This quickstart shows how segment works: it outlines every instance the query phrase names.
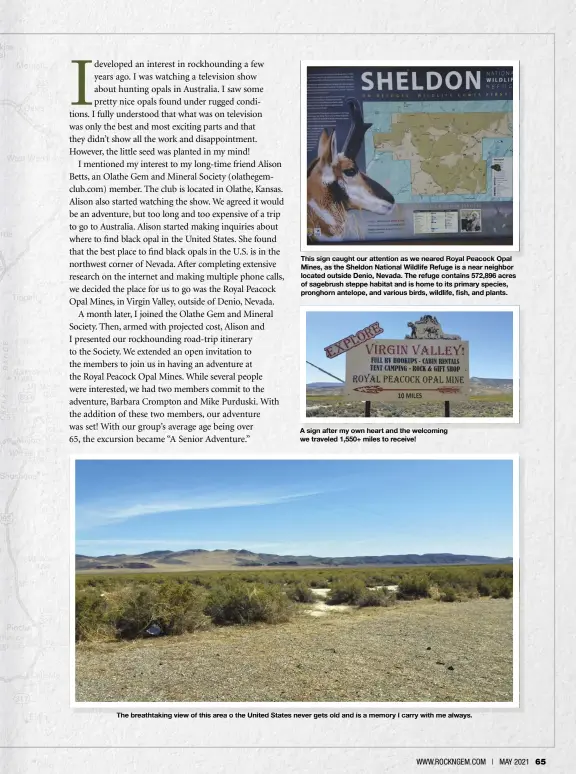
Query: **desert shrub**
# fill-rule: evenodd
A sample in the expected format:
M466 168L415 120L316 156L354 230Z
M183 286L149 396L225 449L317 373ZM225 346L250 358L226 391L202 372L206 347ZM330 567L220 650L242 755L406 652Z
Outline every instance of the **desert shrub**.
M433 583L436 583L440 589L449 588L454 589L458 597L469 597L474 596L478 593L477 586L483 576L483 572L479 568L464 566L462 567L446 567L436 568L427 573Z
M192 585L197 587L204 588L206 587L205 583L200 577L196 576L197 577L192 577L188 579L186 579L186 582L190 583Z
M383 586L392 585L396 583L396 579L391 579L389 575L386 575L377 573L373 574L365 575L362 579L367 587Z
M397 594L398 598L403 599L414 599L428 597L430 592L430 579L425 575L412 575L404 578L399 582Z
M113 627L107 617L107 604L99 588L87 587L77 591L75 602L75 619L76 623L75 632L76 641L88 641L112 636Z
M209 623L210 619L204 615L205 594L192 585L168 581L162 585L155 582L145 583L126 583L107 592L89 589L78 589L76 595L76 625L77 639L81 640L116 637L123 639L133 639L145 635L147 628L152 624L158 624L163 634L179 634L201 628Z
M479 595L486 597L491 596L491 584L486 578L482 578L477 581L477 590Z
M363 582L357 579L354 579L346 581L338 582L333 585L326 598L326 603L330 605L342 604L357 605L366 592L366 588Z
M292 603L284 592L276 585L263 586L238 583L231 583L213 588L208 597L205 610L215 624L223 625L232 624L249 624L255 622L278 623L289 620L293 611Z
M246 583L254 583L258 582L258 577L254 574L241 573L239 580ZM271 582L267 579L265 579L264 582Z
M396 596L384 589L366 589L356 604L360 607L374 607L376 606L385 607L394 605L396 601Z
M330 587L327 603L366 606L389 603L384 594L375 593L373 586L399 584L397 599L416 599L429 596L446 601L479 595L484 597L511 598L513 591L513 567L509 563L504 565L393 567L335 567L312 569L288 568L270 568L227 571L194 571L146 573L79 574L76 579L76 638L80 641L144 636L147 628L155 622L164 634L177 634L203 627L212 619L218 623L244 623L287 620L294 608L293 601L311 602L315 599L312 589Z
M161 613L158 587L150 583L142 583L138 584L128 584L108 594L107 599L110 619L114 621L118 637L125 639L133 639L144 635L145 631L149 626L157 621Z
M439 597L440 601L447 602L455 602L458 598L456 590L452 587L448 586L449 587L442 587L438 590L440 595Z
M491 575L480 579L477 584L477 591L480 596L496 598L511 598L513 591L513 578L505 575Z
M312 590L303 583L299 583L288 588L286 592L288 598L295 602L304 603L311 603L315 601L316 597Z
M492 565L484 568L483 571L483 575L487 578L513 578L513 565L507 565L503 566L499 565Z
M508 578L502 578L502 577L494 580L491 586L491 598L503 598L508 599L512 597L513 590L512 585L512 579Z
M193 631L207 627L210 623L210 619L204 612L204 607L206 603L206 595L205 591L191 584L181 584L167 583L160 589L158 597L158 615L155 621L166 635L174 634L175 635Z

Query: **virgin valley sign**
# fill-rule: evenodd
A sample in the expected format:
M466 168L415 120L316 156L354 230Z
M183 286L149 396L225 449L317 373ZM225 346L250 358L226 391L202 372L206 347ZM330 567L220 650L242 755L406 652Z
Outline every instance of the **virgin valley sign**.
M344 396L361 400L392 402L464 401L469 399L470 390L469 377L469 342L460 340L457 336L444 334L436 318L427 315L415 323L410 323L412 334L403 340L372 339L349 350L346 355L346 373Z

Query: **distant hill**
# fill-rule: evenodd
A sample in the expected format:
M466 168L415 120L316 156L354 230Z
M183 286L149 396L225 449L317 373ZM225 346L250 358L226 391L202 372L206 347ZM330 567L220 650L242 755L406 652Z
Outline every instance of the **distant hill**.
M83 555L76 555L76 572L115 571L223 570L253 567L330 567L373 566L459 565L502 564L513 562L511 557L492 557L488 556L444 553L337 557L328 557L281 555L253 552L243 549L233 549L221 550L190 549L183 551L152 551L137 555L122 554L111 556L90 557Z
M506 379L475 377L470 377L471 395L478 395L500 393L511 393L513 390L513 379ZM314 382L306 384L306 392L310 395L314 394L319 395L341 394L344 386L341 382Z
M307 384L307 389L331 389L335 387L343 387L342 383L332 381L334 382L315 382Z
M495 390L503 392L512 392L513 388L513 379L484 378L476 377L470 377L470 382L473 388L476 386L482 389L486 389Z

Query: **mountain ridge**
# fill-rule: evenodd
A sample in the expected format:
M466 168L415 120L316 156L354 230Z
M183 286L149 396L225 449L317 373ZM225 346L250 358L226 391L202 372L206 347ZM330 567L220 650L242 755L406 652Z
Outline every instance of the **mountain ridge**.
M239 569L253 567L341 567L364 566L399 566L505 564L512 563L512 557L495 557L483 555L457 554L442 552L419 554L398 554L333 557L320 557L312 555L282 555L263 552L253 552L246 549L221 549L211 550L194 548L181 551L157 550L132 555L128 554L105 555L93 557L80 554L76 555L76 572L83 572L105 570L190 570L216 570Z

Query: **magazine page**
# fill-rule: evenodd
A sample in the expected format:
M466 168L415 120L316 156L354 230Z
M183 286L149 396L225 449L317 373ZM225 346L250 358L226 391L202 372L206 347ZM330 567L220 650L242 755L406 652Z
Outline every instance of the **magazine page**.
M570 358L559 356L569 331L568 180L555 172L572 162L566 76L571 60L567 5L559 4L555 21L539 6L530 22L509 5L488 16L483 9L393 9L391 19L372 3L350 28L349 10L311 6L299 22L288 8L227 6L227 20L203 5L167 13L163 28L114 6L95 23L95 8L13 18L0 40L3 133L0 256L2 307L2 584L0 753L8 771L49 772L68 766L168 771L183 763L201 771L415 772L424 767L570 771L572 752L567 573L570 436L555 407L556 387L571 384Z

